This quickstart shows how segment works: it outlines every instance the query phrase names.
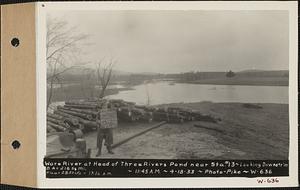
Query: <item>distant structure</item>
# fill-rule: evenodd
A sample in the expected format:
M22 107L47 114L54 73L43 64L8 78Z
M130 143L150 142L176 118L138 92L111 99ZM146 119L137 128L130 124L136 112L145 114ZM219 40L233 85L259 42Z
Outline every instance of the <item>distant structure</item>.
M226 73L226 77L229 77L230 78L235 76L235 73L234 72L230 70L230 71Z

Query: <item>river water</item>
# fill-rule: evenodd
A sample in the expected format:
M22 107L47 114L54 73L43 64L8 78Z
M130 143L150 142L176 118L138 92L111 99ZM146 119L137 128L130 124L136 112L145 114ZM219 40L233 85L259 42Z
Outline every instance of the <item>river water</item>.
M155 83L151 83L134 86L132 90L125 91L121 91L117 94L109 96L109 98L118 99L122 99L128 101L136 102L138 104L145 105L149 103L151 105L186 102L184 103L205 101L220 102L230 102L253 103L277 103L288 104L288 86L256 86L234 85L213 85L193 84L177 83L173 84L168 82L157 82Z

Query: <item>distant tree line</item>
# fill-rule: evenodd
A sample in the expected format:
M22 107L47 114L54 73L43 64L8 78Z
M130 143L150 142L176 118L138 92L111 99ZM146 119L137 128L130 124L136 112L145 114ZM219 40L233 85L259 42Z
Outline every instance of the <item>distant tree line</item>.
M144 82L144 81L148 81L164 79L168 80L169 79L181 81L192 81L209 79L222 78L249 77L288 77L288 71L270 71L248 72L233 72L231 69L227 72L188 72L172 74L136 74L120 75L112 74L110 82L112 84L120 82L124 82L133 85L140 84ZM88 72L84 72L75 74L70 73L66 73L60 76L62 83L81 83L84 81L89 80L89 84L93 86L97 84L97 76L88 74Z

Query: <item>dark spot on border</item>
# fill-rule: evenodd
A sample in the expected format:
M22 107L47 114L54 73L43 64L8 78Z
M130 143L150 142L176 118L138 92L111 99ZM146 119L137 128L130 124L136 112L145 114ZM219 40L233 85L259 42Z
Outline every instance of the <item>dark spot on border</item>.
M17 38L13 38L11 41L12 46L14 47L18 47L20 43L19 39Z
M14 149L19 149L21 145L19 141L18 140L14 140L12 143L13 150Z

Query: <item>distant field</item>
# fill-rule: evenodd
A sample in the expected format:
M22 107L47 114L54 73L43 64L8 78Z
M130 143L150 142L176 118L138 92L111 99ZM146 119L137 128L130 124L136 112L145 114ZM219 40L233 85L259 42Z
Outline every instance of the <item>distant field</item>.
M218 78L204 79L192 81L179 81L183 83L203 84L207 84L224 85L248 85L267 86L288 86L289 79L287 78L289 77L241 77L235 76L237 77L227 78L228 77Z

